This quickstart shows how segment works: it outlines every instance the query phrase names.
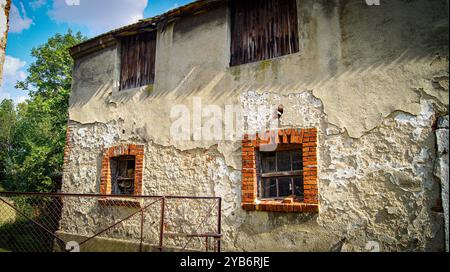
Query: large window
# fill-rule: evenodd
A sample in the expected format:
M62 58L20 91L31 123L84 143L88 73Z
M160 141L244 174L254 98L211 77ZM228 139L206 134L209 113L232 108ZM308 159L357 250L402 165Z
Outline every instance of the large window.
M153 31L135 35L123 37L121 40L121 58L120 81L120 90L134 88L154 83L155 71L156 38L156 31Z
M270 152L260 152L260 177L259 196L262 198L277 198L291 196L303 197L302 151L300 145L297 149L294 144L294 146L287 147L293 150L289 150Z
M294 53L299 51L297 11L296 0L230 0L231 22L231 66L263 60Z

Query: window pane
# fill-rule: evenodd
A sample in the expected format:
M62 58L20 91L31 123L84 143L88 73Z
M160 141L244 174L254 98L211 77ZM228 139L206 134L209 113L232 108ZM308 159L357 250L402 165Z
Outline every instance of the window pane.
M263 173L274 172L276 171L276 157L275 152L263 152L265 153L261 153L262 171Z
M303 181L302 177L294 177L294 192L296 196L303 196Z
M136 160L127 160L127 170L126 177L129 178L134 178L135 161Z
M262 183L263 187L263 197L267 198L270 197L276 197L276 179L272 179L263 179Z
M118 162L118 176L123 177L127 177L127 161L125 160L119 159Z
M280 197L292 195L292 189L291 178L278 178L278 185L279 195Z
M299 150L294 150L296 151L292 151L292 170L301 170L302 168L302 160L301 151Z
M277 163L278 171L291 171L290 152L288 151L284 151L286 152L277 152Z

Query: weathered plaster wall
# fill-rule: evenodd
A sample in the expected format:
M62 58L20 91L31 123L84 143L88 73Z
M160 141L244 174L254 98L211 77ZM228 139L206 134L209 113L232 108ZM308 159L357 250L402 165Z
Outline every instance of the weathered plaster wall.
M440 180L442 199L441 198L445 221L445 248L448 253L449 249L449 119L448 115L443 117L439 118L437 126L436 134L437 156L435 167L435 176Z
M5 58L5 54L7 37L8 27L8 23L10 4L10 0L0 0L0 86L2 85L3 71L3 66Z
M438 116L448 114L448 14L445 9L447 1L386 1L375 7L366 6L360 1L298 1L301 49L299 53L270 60L228 68L230 40L227 11L223 8L172 23L158 32L156 77L154 86L118 92L118 53L116 48L107 49L76 61L69 113L73 130L69 142L71 147L64 177L63 191L98 193L101 148L121 143L143 143L145 147L144 194L215 195L224 197L223 218L224 247L229 250L364 251L443 250L444 233L443 214L430 211L440 197L440 183L433 173L437 154L433 128ZM223 108L230 104L240 105L251 123L264 113L252 110L254 105L285 105L280 127L317 127L319 131L319 180L320 214L286 214L243 211L240 207L240 141L174 141L170 136L170 109L175 104L186 104L192 111L193 96L201 97L203 104L213 104Z

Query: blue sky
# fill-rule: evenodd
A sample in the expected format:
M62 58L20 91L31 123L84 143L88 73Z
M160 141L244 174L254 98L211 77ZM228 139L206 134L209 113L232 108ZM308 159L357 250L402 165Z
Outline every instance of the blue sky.
M148 18L165 12L172 9L194 1L192 0L12 0L12 5L10 13L10 25L6 50L6 57L4 67L3 84L0 88L0 101L5 98L12 98L16 103L24 101L27 97L27 92L15 89L14 85L17 80L23 80L27 74L26 69L33 60L30 54L32 48L44 43L56 33L65 33L69 27L75 31L81 31L86 37L92 37L115 28L129 24L143 18Z

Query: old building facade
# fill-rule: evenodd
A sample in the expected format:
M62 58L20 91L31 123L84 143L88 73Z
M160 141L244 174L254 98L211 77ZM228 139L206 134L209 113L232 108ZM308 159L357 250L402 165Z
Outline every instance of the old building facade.
M70 49L75 60L69 117L62 191L67 193L208 196L222 196L222 248L231 251L445 251L445 228L448 224L448 139L448 8L447 1L382 1L380 6L371 6L360 0L313 1L309 0L210 1L195 2L162 15L101 35ZM95 220L102 220L93 207L102 203L65 203L60 233L83 235L95 233ZM236 107L243 133L228 135L226 127L228 110ZM272 121L272 127L256 134L248 130Z

